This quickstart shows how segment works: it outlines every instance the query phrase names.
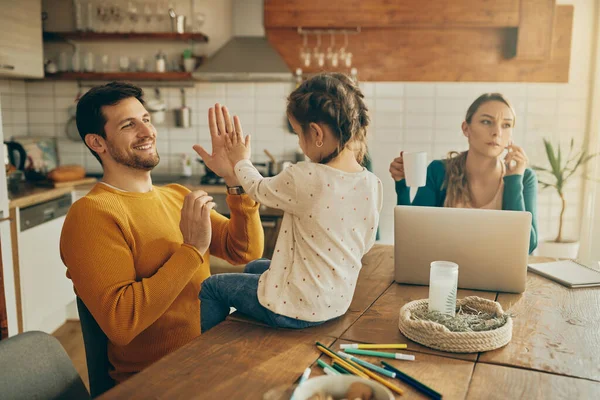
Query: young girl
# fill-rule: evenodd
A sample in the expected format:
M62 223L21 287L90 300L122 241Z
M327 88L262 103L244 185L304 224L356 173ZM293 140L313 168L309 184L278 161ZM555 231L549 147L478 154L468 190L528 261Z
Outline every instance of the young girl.
M515 112L505 97L498 93L488 93L482 95L473 102L467 111L462 130L469 143L469 150L461 153L451 152L446 160L435 160L428 166L426 186L419 189L411 205L426 206L476 208L521 211L529 211L532 215L529 252L533 252L537 245L537 225L536 210L537 180L535 172L527 167L528 159L523 149L513 144L512 133L516 118ZM396 192L399 205L410 205L409 189L406 185L402 154L390 164L390 172L396 183ZM508 152L504 159L505 148Z
M288 97L287 116L299 139L299 145L311 162L300 162L285 169L275 177L263 178L250 161L250 136L244 137L239 119L235 116L233 125L226 109L217 115L217 123L220 133L226 136L227 154L245 191L259 203L285 211L282 224L272 260L258 260L248 264L243 274L221 274L212 276L203 282L200 294L201 306L201 331L205 332L224 320L232 307L273 327L302 328L313 326L343 315L350 306L360 269L362 256L374 245L382 202L382 185L380 180L360 165L366 149L366 130L369 120L362 93L351 79L340 73L319 74L303 83Z

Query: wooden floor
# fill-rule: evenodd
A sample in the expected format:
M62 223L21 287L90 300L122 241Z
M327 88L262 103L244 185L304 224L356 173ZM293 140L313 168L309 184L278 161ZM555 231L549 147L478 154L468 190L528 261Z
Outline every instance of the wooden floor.
M84 344L80 323L79 321L68 321L53 333L53 336L58 339L71 359L76 369L80 375L84 383L89 391L89 386Z

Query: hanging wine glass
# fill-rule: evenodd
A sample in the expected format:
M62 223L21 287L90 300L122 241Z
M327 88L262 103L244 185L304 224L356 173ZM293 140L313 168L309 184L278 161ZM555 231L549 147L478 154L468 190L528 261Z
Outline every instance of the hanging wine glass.
M344 39L344 44L340 49L338 52L339 60L342 60L340 61L344 62L346 58L346 49L348 45L348 35L346 31L343 31Z
M325 53L321 51L320 46L321 48L321 34L317 32L317 44L315 48L313 50L313 57L317 63L318 66L322 68L325 64Z
M308 41L307 34L303 32L303 44L300 53L300 59L304 67L309 67L311 62L311 54L309 49L308 48Z
M330 43L328 48L327 49L326 54L326 58L330 63L334 55L333 49L335 46L335 40L333 31L332 30L329 32L330 36Z

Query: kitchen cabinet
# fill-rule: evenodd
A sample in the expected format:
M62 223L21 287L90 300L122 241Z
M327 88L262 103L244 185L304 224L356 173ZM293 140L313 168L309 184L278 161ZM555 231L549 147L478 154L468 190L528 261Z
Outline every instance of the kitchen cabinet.
M352 67L357 68L359 79L364 81L519 82L567 82L569 77L573 15L573 5L556 5L556 0L517 0L495 1L465 0L434 0L423 2L411 0L376 0L370 1L348 0L333 0L326 2L314 0L265 0L264 16L266 36L272 46L277 50L291 71L301 67L305 74L315 73L323 69L314 61L308 66L303 66L299 55L303 45L303 37L298 30L307 31L322 30L320 52L326 52L330 44L330 32L338 32L333 50L338 51L344 39L339 30L359 32L349 35L346 51L352 53ZM317 34L310 34L306 46L311 51L318 47ZM341 65L335 68L327 64L324 69L348 72L348 68Z
M311 0L265 0L265 28L284 27L318 27L337 28L357 26L379 28L404 26L455 27L518 27L520 0L485 1L477 0L432 0L426 1L404 0L335 0L331 1Z
M41 0L18 0L4 6L0 15L0 77L29 78L43 78L44 73L42 31L41 8Z
M6 304L5 286L7 286L4 281L4 261L2 245L2 232L4 231L9 232L9 229L4 229L5 225L7 228L10 221L4 218L2 213L0 213L0 340L8 338L8 316Z
M60 237L66 214L72 202L72 192L55 199L20 209L14 209L16 231L17 255L15 263L18 267L18 285L20 289L16 299L21 304L16 308L20 311L19 326L19 331L40 330L51 334L66 321L68 313L68 307L75 299L72 283L66 276L66 269L62 262L59 249Z

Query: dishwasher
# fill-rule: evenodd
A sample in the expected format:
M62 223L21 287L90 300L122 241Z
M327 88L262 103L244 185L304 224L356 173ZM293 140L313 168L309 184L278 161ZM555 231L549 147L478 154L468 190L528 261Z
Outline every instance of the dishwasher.
M65 217L72 203L72 194L70 193L45 202L20 209L18 213L19 218L18 222L19 230L17 238L18 248L18 263L20 279L23 331L38 330L51 333L64 324L67 318L67 306L76 299L71 281L66 277L66 268L62 262L59 248L60 236Z

